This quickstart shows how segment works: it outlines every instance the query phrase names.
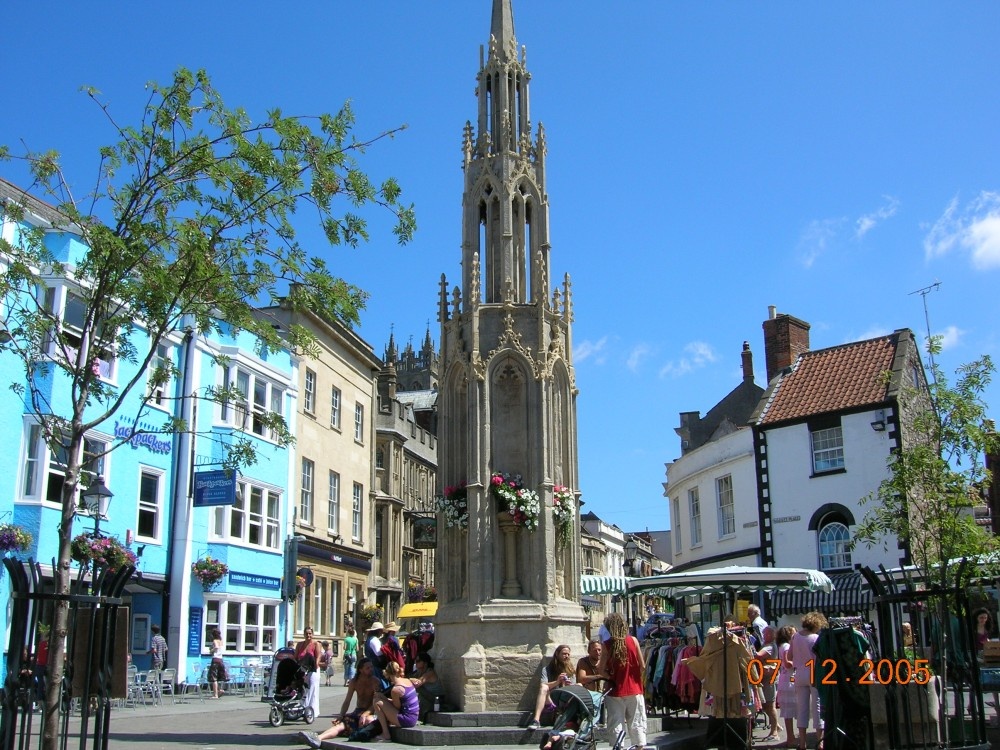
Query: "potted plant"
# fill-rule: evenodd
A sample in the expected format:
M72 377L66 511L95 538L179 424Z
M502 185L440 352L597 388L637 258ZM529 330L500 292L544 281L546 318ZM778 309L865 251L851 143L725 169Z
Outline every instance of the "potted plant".
M4 553L14 551L24 552L31 546L33 539L32 535L22 527L12 523L0 525L0 550Z
M228 566L219 560L207 555L193 563L191 567L192 573L201 583L204 591L211 591L219 584L229 571Z
M115 537L111 536L98 536L94 533L86 532L78 535L71 541L71 558L80 563L92 563L113 571L129 565L134 565L136 561L136 555Z
M462 480L458 485L445 487L443 496L437 497L437 508L444 515L445 523L448 528L458 527L465 530L468 526L468 506L466 481Z
M557 543L560 548L564 548L569 543L572 533L573 521L575 514L575 498L571 489L561 485L554 485L553 490L553 514L555 522Z
M506 506L506 510L512 518L514 525L524 527L530 531L537 530L540 511L539 499L536 492L524 487L521 475L512 475L501 472L494 472L491 477L490 489L499 504Z

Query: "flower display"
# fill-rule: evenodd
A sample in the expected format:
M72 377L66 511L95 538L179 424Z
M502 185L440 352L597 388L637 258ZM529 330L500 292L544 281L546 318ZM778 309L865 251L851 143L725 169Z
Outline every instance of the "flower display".
M382 606L377 604L369 604L362 607L359 615L359 619L362 631L366 631L375 621L383 622L384 618L384 610Z
M15 551L24 551L28 549L32 543L33 539L32 535L20 526L13 524L4 524L0 526L0 551L4 552Z
M98 536L92 533L82 533L73 538L71 545L71 559L81 563L93 563L113 571L129 565L134 565L136 561L136 555L115 537L111 536Z
M462 480L457 486L446 486L443 496L437 497L437 509L444 515L445 523L448 528L458 527L464 529L468 527L468 506L466 481Z
M571 489L562 485L554 485L553 490L553 514L555 522L557 543L560 548L565 547L569 542L571 537L576 507L575 498Z
M226 575L229 571L228 565L218 560L207 555L193 563L191 567L192 573L201 583L205 591L209 591L216 587Z
M494 472L491 477L490 484L491 492L498 502L506 505L508 513L512 516L515 525L522 526L531 531L537 530L540 511L539 497L536 492L524 487L521 475L512 475L501 472Z

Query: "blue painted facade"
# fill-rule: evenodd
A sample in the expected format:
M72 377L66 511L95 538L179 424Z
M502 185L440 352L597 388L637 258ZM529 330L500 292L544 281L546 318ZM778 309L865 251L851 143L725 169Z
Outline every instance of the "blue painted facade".
M230 331L223 325L221 331L205 335L176 330L160 351L183 371L179 381L166 384L156 403L141 405L148 386L143 377L116 413L87 435L98 446L115 446L110 454L86 467L101 475L114 495L106 518L100 521L100 533L117 537L139 555L137 574L127 587L132 625L128 634L133 661L140 669L149 667L149 625L158 623L169 642L168 665L178 668L178 681L199 673L208 663L206 644L213 626L221 630L227 659L234 662L272 652L287 640L287 605L280 599L284 543L290 519L290 466L294 465L293 448L278 445L254 417L254 409L280 410L294 433L297 369L288 350L264 356L254 336ZM10 383L24 383L23 361L5 348L0 348L0 418L6 427L6 449L0 452L0 523L15 522L34 535L33 547L24 554L38 560L48 581L58 545L59 504L55 500L60 485L59 462L40 439L28 400L9 390ZM192 508L192 474L221 468L226 446L241 438L249 439L257 450L256 464L241 469L235 505ZM207 555L227 563L230 572L213 591L205 591L191 573L191 562ZM87 250L78 237L64 232L49 232L45 243L58 259L72 267ZM36 383L54 410L69 406L69 381L51 371ZM113 386L123 386L136 375L136 365L113 359L100 363L103 378ZM246 404L221 405L205 399L208 389L232 383L247 394ZM196 426L196 434L172 432L133 436L132 428L161 430L173 416ZM51 280L52 303L64 309L73 287L62 279ZM141 359L151 343L139 322L131 335ZM84 512L73 520L73 535L93 530L95 521ZM20 228L7 221L2 228L4 239L16 243ZM0 628L7 633L6 611L0 607Z

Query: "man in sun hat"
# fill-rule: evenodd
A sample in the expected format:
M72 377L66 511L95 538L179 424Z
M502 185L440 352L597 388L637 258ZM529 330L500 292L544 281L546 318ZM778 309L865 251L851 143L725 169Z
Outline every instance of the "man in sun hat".
M394 661L405 671L406 662L404 653L396 637L398 630L397 624L393 621L384 626L384 637L382 642L381 653L384 658L383 664L387 665L390 661Z
M383 675L383 670L386 662L382 654L382 637L384 630L384 625L379 621L374 621L368 629L365 642L364 656L372 661L373 669L373 673L384 686L388 684Z

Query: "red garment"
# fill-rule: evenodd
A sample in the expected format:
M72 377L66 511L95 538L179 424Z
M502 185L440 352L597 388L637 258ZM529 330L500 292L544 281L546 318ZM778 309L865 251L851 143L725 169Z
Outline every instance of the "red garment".
M609 658L608 666L614 685L609 694L612 697L625 697L643 694L643 689L639 650L635 637L627 636L625 640L626 652L626 660L624 664L616 662ZM604 646L611 654L611 640L604 641Z
M40 641L38 644L36 652L35 664L40 667L47 666L49 651L49 644L47 638Z

